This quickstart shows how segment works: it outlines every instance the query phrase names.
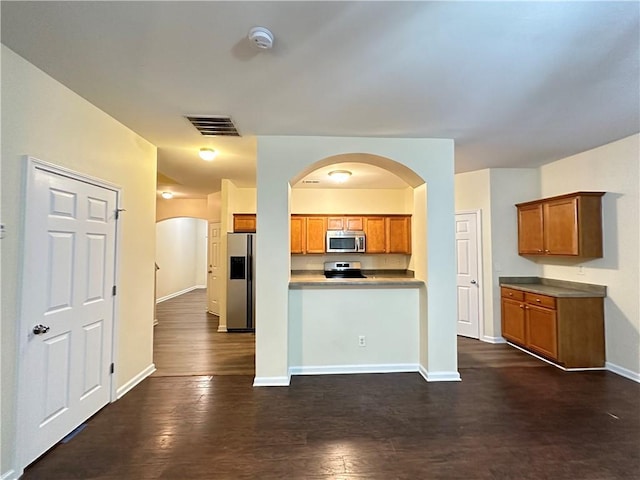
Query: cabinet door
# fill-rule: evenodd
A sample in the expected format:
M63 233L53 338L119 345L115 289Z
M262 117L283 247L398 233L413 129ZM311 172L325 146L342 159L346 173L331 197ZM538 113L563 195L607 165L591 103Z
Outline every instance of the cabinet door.
M327 225L327 217L307 217L306 222L306 253L310 253L321 254L325 253L325 244Z
M327 217L327 230L363 231L363 217L355 217L348 216L344 217Z
M579 255L578 236L578 198L573 198L544 202L544 242L546 254L565 255Z
M543 237L543 211L542 204L536 204L518 207L518 250L519 254L544 254Z
M398 217L387 217L386 232L386 253L396 253L411 254L411 217L407 216L400 216Z
M363 217L344 217L344 224L345 230L352 231L360 231L364 230L363 225Z
M336 230L340 231L345 229L344 226L344 218L342 217L328 217L327 220L327 230Z
M256 233L256 214L233 214L233 231L237 233Z
M306 223L306 217L291 216L290 233L290 249L292 254L301 254L306 253L305 245Z
M526 345L525 312L524 303L522 302L516 301L509 299L503 298L501 303L502 309L502 336L506 339L514 343L524 346Z
M531 305L527 305L527 347L534 351L552 359L557 361L557 324L556 311Z
M386 243L386 228L385 217L365 217L364 222L365 239L366 243L366 253L385 253Z

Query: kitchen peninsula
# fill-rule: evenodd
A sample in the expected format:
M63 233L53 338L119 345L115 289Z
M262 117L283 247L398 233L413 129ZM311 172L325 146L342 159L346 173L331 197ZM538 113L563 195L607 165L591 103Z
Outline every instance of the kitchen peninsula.
M326 278L321 271L292 271L289 286L289 346L291 374L353 373L375 373L409 371L419 371L419 349L420 313L426 304L426 283L413 277L412 272L392 270L364 271L366 278Z

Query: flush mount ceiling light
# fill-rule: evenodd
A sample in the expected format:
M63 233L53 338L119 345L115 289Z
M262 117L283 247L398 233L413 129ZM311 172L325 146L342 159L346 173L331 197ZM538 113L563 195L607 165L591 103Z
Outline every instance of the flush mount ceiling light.
M206 161L212 161L216 156L217 155L216 151L210 148L201 148L199 152L199 157Z
M353 173L347 170L336 170L335 171L331 171L328 175L334 180L339 183L343 183L347 181L352 174Z
M248 34L248 39L258 48L262 50L270 50L273 46L274 37L270 30L264 27L259 26L251 28Z
M166 192L162 192L161 197L165 199L171 199L173 197L173 193L172 192L164 191Z

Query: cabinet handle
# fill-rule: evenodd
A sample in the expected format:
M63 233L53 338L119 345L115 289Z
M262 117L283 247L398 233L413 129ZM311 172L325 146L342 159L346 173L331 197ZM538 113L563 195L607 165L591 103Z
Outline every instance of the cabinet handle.
M513 296L513 293L509 292L511 293L508 293L509 296Z
M545 253L550 253L550 250L546 249L545 248Z
M541 249L536 250L539 252L540 252L544 251Z
M541 302L541 299L537 298L536 301L536 302L540 303L538 302Z
M518 306L523 309L525 308L525 306L521 304Z

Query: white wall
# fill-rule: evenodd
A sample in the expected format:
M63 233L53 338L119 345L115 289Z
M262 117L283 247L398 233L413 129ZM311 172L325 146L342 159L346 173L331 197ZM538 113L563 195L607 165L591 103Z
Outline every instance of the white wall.
M456 324L453 173L453 142L449 140L328 137L274 137L258 137L257 180L257 274L256 307L256 379L274 383L287 381L289 361L288 342L288 286L290 265L289 244L289 215L290 181L322 160L343 153L359 153L374 154L386 159L391 159L421 176L428 183L426 203L430 206L427 219L427 244L426 266L415 267L417 271L425 272L429 279L428 293L429 301L422 302L426 307L426 332L418 333L428 342L422 367L434 378L457 378L456 337Z
M492 315L485 318L485 337L492 339L501 338L501 307L500 290L498 278L502 276L539 276L541 272L537 264L523 257L518 254L517 225L517 211L515 204L539 198L539 173L537 169L491 169L490 174L491 230L492 246L491 263L485 264L490 268L491 277L493 310Z
M13 467L15 431L16 359L15 339L17 334L18 308L23 236L21 223L24 215L23 182L23 156L27 155L108 181L122 187L122 205L125 209L119 224L120 235L117 309L119 321L115 363L117 386L122 387L152 367L152 346L154 294L156 148L145 140L2 45L1 50L2 72L2 156L2 220L7 226L7 236L2 240L1 405L1 421L2 429L0 475L7 473Z
M406 270L409 266L411 256L403 254L327 254L323 255L319 254L297 254L291 256L291 267L292 271L300 270L313 271L322 271L324 267L324 262L351 260L361 262L361 268L365 270Z
M206 246L207 224L206 220L190 218L173 218L156 223L156 262L160 268L157 273L156 299L163 300L196 288L204 288L206 284Z
M640 341L639 268L640 234L638 221L640 181L639 159L640 155L640 134L626 138L574 156L544 166L540 168L541 196L546 197L576 191L602 191L607 192L602 198L602 210L604 234L604 258L577 263L573 261L541 262L543 275L550 278L607 285L607 297L605 301L606 349L607 365L611 368L640 380ZM584 267L580 275L579 266Z
M419 288L339 288L331 289L323 288L312 288L292 289L289 294L289 353L291 367L298 371L313 373L350 373L367 369L416 371L419 363L418 310ZM364 336L366 345L359 346L359 336Z

